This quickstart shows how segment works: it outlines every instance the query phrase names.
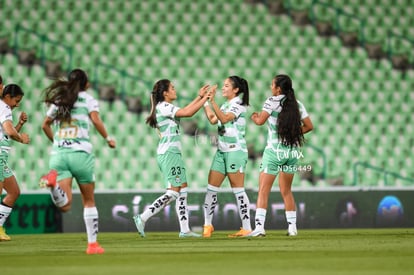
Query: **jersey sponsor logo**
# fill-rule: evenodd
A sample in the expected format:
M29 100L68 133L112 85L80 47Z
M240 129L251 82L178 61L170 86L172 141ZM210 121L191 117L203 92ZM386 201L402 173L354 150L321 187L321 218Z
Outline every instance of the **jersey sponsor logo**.
M230 112L236 112L240 109L236 106L233 106L230 110Z
M268 103L264 103L264 107L263 108L267 109L271 109L271 107L272 105Z
M60 141L58 144L58 147L69 147L73 145L74 144L80 144L80 142L79 141L63 140L64 141Z

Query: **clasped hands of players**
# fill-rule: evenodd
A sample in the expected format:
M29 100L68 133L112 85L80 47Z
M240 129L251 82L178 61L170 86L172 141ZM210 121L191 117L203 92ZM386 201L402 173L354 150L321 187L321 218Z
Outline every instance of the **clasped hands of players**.
M217 87L217 84L211 86L207 84L208 85L204 85L199 91L199 94L200 98L204 98L202 97L207 96L208 100L209 101L211 102L215 95Z

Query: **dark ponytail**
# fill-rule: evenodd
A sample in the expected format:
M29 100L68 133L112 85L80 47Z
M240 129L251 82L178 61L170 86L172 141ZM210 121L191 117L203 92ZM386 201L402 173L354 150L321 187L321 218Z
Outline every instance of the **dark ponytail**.
M3 92L1 96L1 98L3 98L7 95L10 95L11 99L12 98L19 96L24 96L24 93L20 86L16 84L9 84L4 87Z
M301 125L302 125L298 102L297 101L292 86L292 82L289 76L285 75L277 75L274 79L275 86L280 87L282 91L281 94L285 95L280 104L281 104L282 109L278 116L277 121L277 134L283 145L292 147L295 146L299 146L303 145L304 141L304 136L302 132Z
M151 110L149 115L146 119L146 123L149 124L150 127L155 128L157 127L156 111L156 107L158 103L164 101L164 97L163 92L168 91L171 81L167 79L161 79L155 83L150 97L151 101Z
M78 97L79 92L87 90L88 82L88 78L87 73L80 69L75 69L70 72L68 76L68 80L59 79L53 82L50 86L45 89L45 95L44 102L47 104L52 104L56 105L58 109L56 119L69 122L71 119L71 111Z
M231 81L233 85L233 88L239 88L239 90L237 94L235 95L239 96L242 92L243 95L242 100L242 105L248 106L249 104L249 90L248 83L245 79L238 76L230 76L229 78Z

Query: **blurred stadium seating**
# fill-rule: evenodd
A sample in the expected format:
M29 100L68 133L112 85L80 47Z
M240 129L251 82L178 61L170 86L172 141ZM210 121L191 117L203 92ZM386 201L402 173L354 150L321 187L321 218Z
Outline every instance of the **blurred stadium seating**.
M414 70L410 69L404 73L394 68L387 58L371 59L363 47L344 47L340 36L321 37L313 25L297 25L291 13L272 14L266 1L194 1L190 0L170 1L26 0L0 0L2 27L0 37L8 39L11 50L16 41L20 41L20 49L34 49L37 57L44 53L48 59L63 60L62 68L71 60L71 67L81 67L89 72L91 80L116 86L117 96L113 103L101 99L101 113L110 133L116 137L119 148L111 151L97 133L93 138L95 144L97 184L98 190L163 188L162 178L155 160L158 135L144 123L148 110L147 106L140 114L129 112L125 101L127 97L140 97L145 107L149 104L148 92L155 81L166 77L173 81L179 94L178 104L182 106L190 101L204 83L217 83L220 88L225 77L236 74L249 80L251 104L249 112L258 111L270 92L268 87L274 74L287 73L292 77L297 97L305 104L315 126L315 130L307 135L308 145L304 147L304 157L299 163L312 166L312 174L295 177L294 185L306 187L338 185L385 186L405 186L414 184L404 178L414 178L411 167L414 144L413 116L414 112ZM30 118L24 130L32 136L31 146L15 144L10 157L10 166L15 169L23 190L37 190L37 179L46 171L50 147L40 128L45 109L40 102L41 90L51 82L44 66L38 62L29 67L20 64L18 56L9 51L1 55L0 73L6 83L16 82L22 86L26 94L19 111L26 111ZM399 0L399 5L394 5L385 0L369 0L362 4L358 1L333 1L334 6L367 20L367 43L374 38L383 41L388 29L414 39L413 8L409 0ZM199 127L196 136L183 135L183 151L190 188L206 188L208 171L215 149L213 139L215 127L209 125L200 111L191 121L196 121ZM258 157L248 163L246 185L250 188L257 187L260 156L266 141L266 128L248 123L247 140ZM312 11L317 20L333 20L321 8L312 6L313 1L281 1L293 11L302 10ZM64 48L42 48L42 39L32 33L42 34L51 41L56 41L71 49L73 55L68 59ZM16 32L16 25L34 32ZM379 172L371 167L392 171L398 174ZM122 78L124 73L141 80L140 84L132 78ZM91 92L98 96L99 88L95 85ZM106 70L102 64L110 64L114 70Z

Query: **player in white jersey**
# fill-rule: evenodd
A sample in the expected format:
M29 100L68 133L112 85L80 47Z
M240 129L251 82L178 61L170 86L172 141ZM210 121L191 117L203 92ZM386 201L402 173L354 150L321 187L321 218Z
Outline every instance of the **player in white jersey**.
M211 237L214 228L212 223L214 211L217 204L217 194L224 180L227 176L235 196L242 225L239 231L228 236L230 237L240 237L245 236L251 232L250 209L250 202L244 187L245 170L248 158L248 153L245 139L246 117L247 106L249 105L249 88L246 80L238 76L230 76L224 80L222 89L223 95L227 100L220 108L212 97L210 101L211 108L208 103L205 106L205 112L211 124L218 124L218 148L213 160L209 173L207 190L204 205L204 216L203 237Z
M268 134L267 145L264 151L262 161L260 168L259 187L255 220L255 230L247 236L265 236L265 230L264 228L269 195L275 178L279 173L279 186L285 207L285 213L288 225L288 236L297 236L296 217L296 209L294 197L291 190L292 183L298 159L301 155L298 150L304 142L304 134L312 130L313 126L312 122L303 104L297 101L295 96L290 77L286 75L277 75L272 81L271 86L272 96L266 100L260 113L253 113L251 118L256 125L263 125L267 120L268 124Z
M154 201L142 214L137 214L133 218L140 236L145 237L145 224L150 218L158 213L174 200L176 200L176 210L180 226L180 230L179 237L183 238L188 237L200 237L200 235L195 233L190 230L187 202L187 183L185 167L181 154L181 149L179 119L183 117L191 117L199 110L212 94L209 90L210 86L206 85L200 89L198 95L193 101L183 108L179 108L171 103L177 98L176 90L170 80L166 79L161 79L155 83L151 95L151 111L146 121L149 126L158 130L160 138L157 150L157 161L160 169L164 177L167 191Z
M12 110L16 107L18 107L24 95L24 93L18 85L14 84L10 84L1 89L2 91L0 103L0 163L0 196L4 187L7 193L0 204L0 241L9 241L11 238L7 235L3 226L6 220L11 213L13 207L20 194L20 190L15 176L8 164L8 158L12 143L11 139L27 145L30 140L28 135L24 133L19 133L22 127L27 120L27 115L23 111L21 114L17 125L13 127L12 116Z
M109 148L116 148L115 140L109 136L99 114L98 101L86 92L90 85L87 74L82 69L74 69L69 74L67 80L57 80L46 89L44 101L49 107L42 125L42 129L47 137L53 144L49 164L50 172L41 178L40 185L44 187L49 187L54 204L64 213L71 208L72 200L72 181L74 177L80 189L84 208L83 215L86 227L88 244L86 254L103 254L104 250L97 241L98 227L98 211L95 204L94 194L95 182L94 166L95 158L92 152L92 145L90 141L90 124L92 123L101 136L106 139Z

